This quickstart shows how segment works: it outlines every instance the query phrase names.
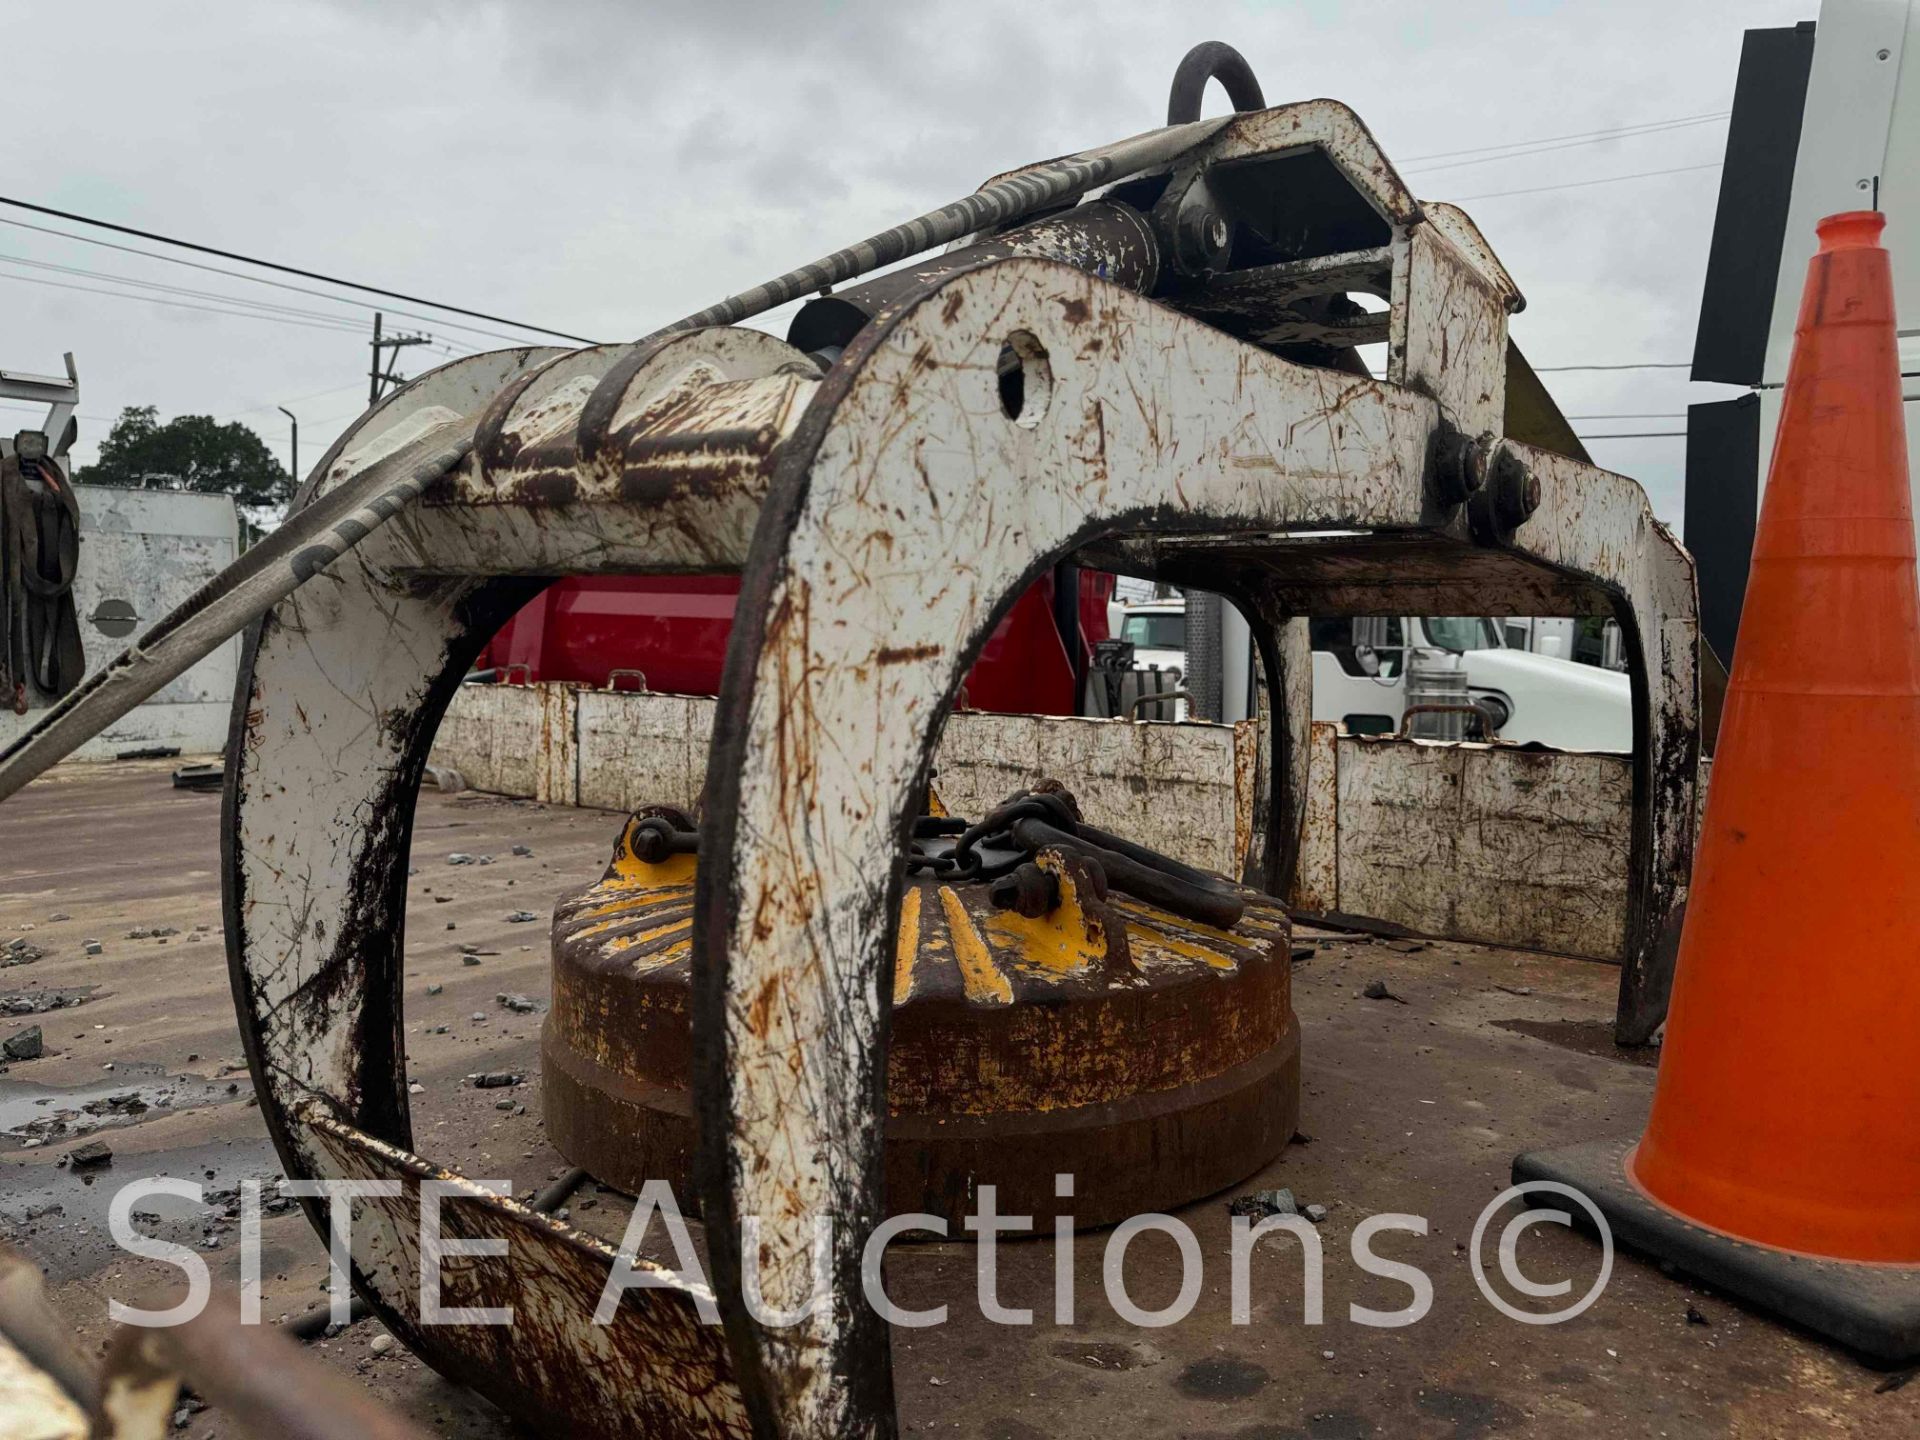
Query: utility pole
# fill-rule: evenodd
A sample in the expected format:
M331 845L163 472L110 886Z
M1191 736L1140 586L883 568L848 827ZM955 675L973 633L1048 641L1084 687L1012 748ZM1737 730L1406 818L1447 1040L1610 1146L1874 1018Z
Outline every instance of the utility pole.
M297 417L284 406L275 407L289 419L291 427L291 457L290 474L296 489L302 480L298 463L298 426Z
M404 384L406 378L393 373L402 347L431 343L432 337L427 334L396 334L387 338L382 336L383 315L376 311L373 319L372 360L370 371L369 405L377 403L388 384ZM382 351L393 351L392 358L386 362L383 374Z

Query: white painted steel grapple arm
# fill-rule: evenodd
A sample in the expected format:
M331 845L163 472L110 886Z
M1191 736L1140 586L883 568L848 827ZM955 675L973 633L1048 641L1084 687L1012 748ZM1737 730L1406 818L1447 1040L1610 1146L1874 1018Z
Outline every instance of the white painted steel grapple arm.
M580 351L512 350L455 361L370 411L317 468L304 499L320 504L420 437L472 434L471 448L418 498L275 604L251 633L227 760L225 898L231 967L262 1105L290 1174L400 1180L400 1198L373 1202L353 1241L356 1282L387 1324L436 1365L544 1428L576 1434L881 1436L895 1433L886 1326L860 1301L860 1249L877 1215L887 1001L901 846L940 726L979 643L1034 574L1068 558L1227 593L1253 618L1268 690L1262 800L1247 877L1284 894L1303 786L1309 676L1293 619L1321 613L1613 613L1629 640L1636 714L1631 911L1621 1033L1642 1041L1660 1020L1688 871L1698 743L1693 568L1633 481L1591 467L1507 341L1519 293L1464 213L1416 201L1351 110L1321 99L1189 127L1147 167L1035 203L1084 202L1000 235L967 217L972 244L842 292L796 321L793 346L752 329L706 328ZM415 796L440 713L492 631L554 576L721 571L745 577L718 710L695 920L697 1102L706 1148L701 1189L722 1328L700 1323L714 1297L671 1280L628 1292L609 1326L591 1320L614 1255L602 1243L439 1169L413 1153L403 1057L401 979L408 843ZM466 1268L457 1304L514 1306L512 1331L419 1323L419 1194L427 1181L452 1188L449 1228L511 1241L512 1261ZM790 1308L809 1292L814 1216L834 1219L831 1304L787 1330L757 1323L740 1302L743 1225L757 1216L766 1303ZM1385 343L1385 376L1369 376L1353 347Z

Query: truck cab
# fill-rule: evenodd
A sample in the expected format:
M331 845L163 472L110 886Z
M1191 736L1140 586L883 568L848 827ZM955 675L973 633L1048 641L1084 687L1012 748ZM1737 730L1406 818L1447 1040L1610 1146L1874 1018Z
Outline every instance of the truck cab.
M1630 678L1621 671L1562 657L1548 643L1540 650L1517 648L1506 643L1513 621L1480 616L1374 616L1316 618L1309 622L1312 648L1314 720L1337 723L1353 734L1393 734L1401 731L1414 672L1423 668L1464 672L1467 698L1484 716L1492 738L1511 743L1536 743L1574 750L1630 751L1633 743ZM1172 598L1125 605L1116 625L1120 638L1133 642L1136 667L1158 666L1182 675L1187 670L1186 601ZM1521 621L1527 628L1544 622Z
M1504 625L1489 616L1391 616L1312 619L1314 719L1340 723L1350 734L1398 733L1407 709L1411 671L1418 660L1464 671L1470 701L1483 712L1493 737L1511 743L1537 743L1572 750L1630 751L1632 747L1631 681L1623 672L1506 645Z

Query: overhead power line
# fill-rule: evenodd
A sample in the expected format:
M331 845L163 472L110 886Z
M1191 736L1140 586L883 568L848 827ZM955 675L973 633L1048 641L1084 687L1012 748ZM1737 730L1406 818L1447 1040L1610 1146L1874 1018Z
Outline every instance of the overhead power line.
M1689 432L1682 430L1675 431L1641 432L1620 432L1580 433L1580 438L1584 440L1600 440L1638 438L1684 437Z
M1514 141L1495 145L1479 146L1404 158L1401 165L1410 166L1430 161L1451 159L1457 156L1474 155L1521 145L1603 140L1625 132L1657 127L1674 127L1708 122L1729 117L1731 109L1692 116L1645 122L1584 132L1574 132L1557 136L1537 137L1530 141Z
M209 291L141 279L135 277L36 260L19 256L0 254L0 264L15 265L72 276L100 280L141 290L235 305L266 313L318 320L358 331L360 327L343 315L285 305L269 301L257 301L224 292Z
M130 301L213 314L227 315L338 333L359 333L359 326L328 321L310 321L253 310L232 309L163 298L155 295L141 295L37 277L0 272L0 279L98 295Z
M1669 175L1721 168L1722 162L1716 161L1700 164L1645 171L1578 181L1560 182L1497 192L1487 192L1449 198L1452 203L1463 203L1467 201L1523 195L1573 188L1583 188L1657 176Z
M114 251L329 301L368 313L383 307L387 313L430 323L441 329L457 330L519 344L524 343L524 338L453 321L440 316L388 306L378 307L367 301L186 259L182 257L120 244L99 238L0 216L1 225L68 240Z
M1569 420L1597 420L1686 418L1686 412L1617 412L1600 414L1570 414L1562 417Z
M1492 153L1435 164L1422 165L1409 162L1404 173L1420 175L1564 150L1581 146L1661 134L1715 122L1725 116L1711 116L1701 118L1620 129L1583 138L1566 139L1555 142L1518 142L1509 146L1488 148Z
M313 400L360 389L362 382L357 378L353 382L285 400L284 404L290 406ZM233 420L245 415L279 409L282 402L268 402L228 413L215 418L222 421Z
M243 254L1 195L0 204L59 219L88 225L109 231L296 276L464 316L589 345L599 343L582 337L488 313L451 305Z

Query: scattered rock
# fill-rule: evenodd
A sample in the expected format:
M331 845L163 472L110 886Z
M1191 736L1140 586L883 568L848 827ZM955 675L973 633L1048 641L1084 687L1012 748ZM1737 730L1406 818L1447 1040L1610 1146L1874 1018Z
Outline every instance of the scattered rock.
M482 962L480 956L470 953L463 953L461 957L463 966L472 967L476 967L480 966Z
M41 948L22 938L16 938L7 942L3 950L0 950L0 968L28 964L43 959L46 952Z
M448 865L462 866L474 864L474 856L463 852L453 852L448 855L447 860Z
M480 1072L467 1077L473 1087L479 1089L502 1088L516 1086L523 1082L524 1077L517 1072L498 1071L494 1072Z
M495 1111L510 1112L517 1108L516 1102L510 1100L505 1099L495 1102Z
M424 1093L425 1087L416 1082L410 1082L408 1086L408 1094L415 1095Z
M1383 979L1375 979L1367 984L1361 993L1366 998L1373 1000L1391 1000L1403 1004L1411 1003L1390 991Z
M530 847L524 844L514 844L510 849L513 856L525 858L530 857L534 854Z
M98 956L103 954L104 948L101 942L97 939L88 939L83 942L83 951L90 956Z
M536 921L538 917L534 912L523 910L517 910L508 914L506 918L508 923L526 923Z
M1389 940L1384 942L1385 948L1401 953L1416 953L1427 948L1427 942L1412 940Z
M1323 1223L1329 1214L1326 1205L1316 1204L1309 1204L1301 1208L1301 1213L1312 1223L1316 1225Z
M1226 1204L1231 1215L1260 1219L1278 1215L1295 1215L1299 1213L1296 1200L1291 1190L1282 1188L1252 1192L1235 1197Z
M429 996L436 996L442 994L444 989L443 984L435 983L427 986L425 993Z
M93 998L94 985L65 989L46 989L0 994L0 1014L13 1015L34 1015L78 1006Z
M11 1061L22 1061L40 1058L43 1053L43 1036L40 1026L31 1026L16 1033L0 1043L0 1055Z
M373 1337L369 1347L371 1353L376 1356L386 1354L394 1347L394 1337L390 1334L383 1333Z
M1496 982L1495 989L1516 996L1530 996L1533 992L1532 987L1517 985L1510 985Z
M90 1140L80 1145L68 1153L66 1158L74 1169L85 1169L109 1164L114 1152L105 1142L98 1140Z
M527 996L516 993L501 993L496 996L497 1002L506 1009L515 1013L535 1013L538 1008L537 1004Z
M55 912L47 917L49 923L55 923L69 921L71 918L70 914L63 912Z
M1685 1320L1688 1325L1708 1326L1712 1324L1711 1320L1702 1313L1694 1305L1690 1304L1686 1307Z

